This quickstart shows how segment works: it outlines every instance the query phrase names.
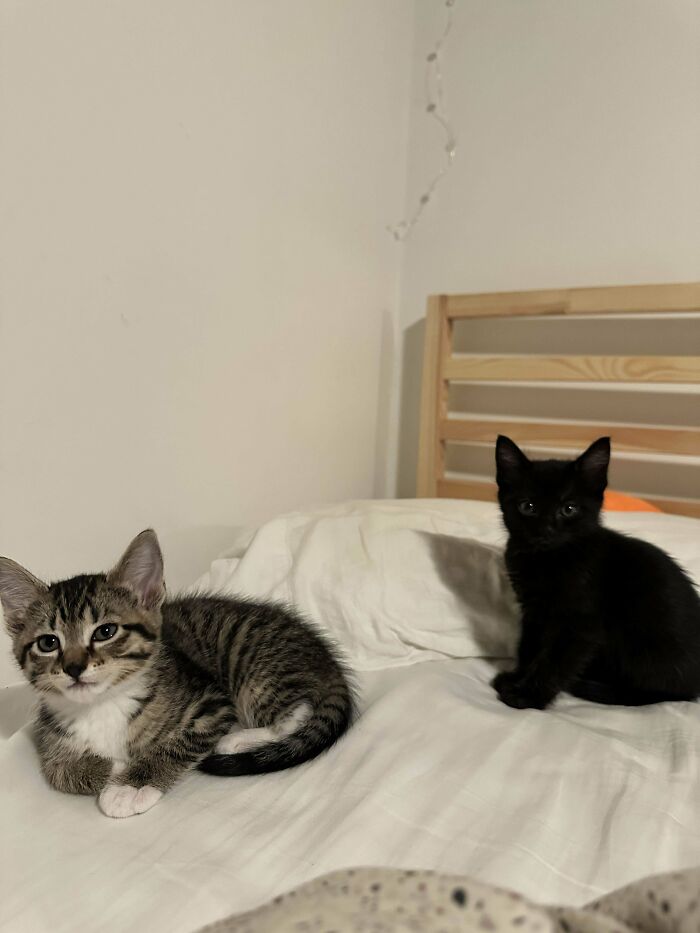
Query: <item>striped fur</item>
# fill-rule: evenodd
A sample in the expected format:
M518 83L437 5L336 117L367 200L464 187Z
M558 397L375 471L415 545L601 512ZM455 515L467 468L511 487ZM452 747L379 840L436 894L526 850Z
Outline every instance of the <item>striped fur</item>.
M0 599L18 663L41 699L35 730L42 768L51 785L64 792L99 795L101 809L110 816L127 816L145 810L185 772L193 768L220 775L257 774L287 768L312 759L338 739L349 726L353 713L352 694L344 667L328 640L288 608L245 600L197 596L164 601L162 558L155 533L147 530L135 539L118 565L111 573L79 576L47 586L13 562L0 557ZM216 751L220 742L223 748L240 747L242 751L228 755Z

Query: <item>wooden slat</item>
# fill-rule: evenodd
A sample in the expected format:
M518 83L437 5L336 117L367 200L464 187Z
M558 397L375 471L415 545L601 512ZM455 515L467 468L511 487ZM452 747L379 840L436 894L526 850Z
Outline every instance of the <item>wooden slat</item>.
M496 484L491 482L471 480L458 480L442 479L437 484L437 496L441 498L464 499L475 499L485 501L496 501Z
M451 325L446 315L446 296L430 296L426 320L420 420L420 438L417 481L417 494L422 497L432 497L436 495L436 479L444 474L444 444L439 436L438 425L447 415L448 385L443 376L441 362L451 354Z
M447 299L447 314L454 319L481 317L529 316L538 315L563 315L567 313L570 303L570 294L567 289L518 292L507 292L480 294L450 295Z
M475 294L450 295L447 299L447 314L454 319L474 317L502 317L526 315L682 313L700 311L700 282L674 284L596 287L590 288L555 289Z
M495 483L486 481L447 479L443 479L437 483L437 497L444 498L489 501L497 501L497 488ZM634 496L640 497L665 512L689 517L700 518L700 499L687 499L666 497L650 496L640 493L627 493Z
M541 381L592 382L695 383L700 382L700 356L582 356L572 355L550 356L528 355L495 355L475 354L449 357L444 364L444 377L449 380L476 381Z
M505 434L524 447L541 445L582 450L600 436L611 435L613 449L641 453L651 452L691 456L700 456L700 429L689 427L649 427L640 425L590 424L584 423L530 422L502 419L461 418L441 420L439 429L441 438L446 441L465 443L494 443L498 434Z
M700 310L700 282L687 283L585 288L578 288L570 290L570 304L568 313L577 314L588 314L611 313L626 314L695 312Z

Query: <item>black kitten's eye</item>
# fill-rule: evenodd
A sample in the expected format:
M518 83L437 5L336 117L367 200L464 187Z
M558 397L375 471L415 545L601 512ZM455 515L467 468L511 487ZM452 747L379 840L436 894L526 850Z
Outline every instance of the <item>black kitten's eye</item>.
M36 642L38 649L42 652L47 653L51 653L57 650L60 644L59 639L54 635L45 634L39 637Z
M93 641L105 641L111 639L116 634L118 627L115 623L111 623L100 625L93 633L92 638Z
M518 504L518 509L521 514L525 516L533 516L537 514L537 509L535 504L530 501L526 500L522 501Z
M574 503L566 503L561 507L560 511L562 515L566 518L571 518L579 513L579 507Z

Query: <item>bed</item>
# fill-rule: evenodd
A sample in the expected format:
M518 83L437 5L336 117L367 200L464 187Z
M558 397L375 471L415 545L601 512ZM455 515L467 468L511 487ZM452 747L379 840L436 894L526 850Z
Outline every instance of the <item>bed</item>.
M240 536L194 588L292 602L336 637L356 673L362 715L346 737L331 752L298 769L265 777L222 779L193 773L144 816L119 822L102 817L91 799L61 796L48 788L39 773L27 723L27 691L7 690L2 707L2 845L0 927L17 933L145 930L190 933L235 911L244 911L327 871L361 865L435 869L509 887L539 901L581 904L645 874L700 865L700 704L680 703L633 709L600 707L564 695L548 712L512 710L500 704L488 684L498 660L512 655L517 639L517 610L503 578L503 529L486 480L446 475L450 380L475 375L461 360L442 368L453 353L444 329L458 302L431 300L423 427L420 499L345 503L290 513ZM700 526L693 497L677 495L674 488L653 501L672 500L674 512L608 512L607 523L665 547L700 581ZM697 358L666 359L662 369L697 381ZM502 424L523 420L484 416L492 423L476 440L486 448ZM556 448L579 444L576 427L556 437ZM540 312L554 302L530 304L520 296L510 307ZM690 297L678 292L673 313L689 313ZM510 427L514 439L552 443L552 437L519 435ZM697 428L683 427L684 444L697 437ZM700 308L700 289L694 287L695 308Z

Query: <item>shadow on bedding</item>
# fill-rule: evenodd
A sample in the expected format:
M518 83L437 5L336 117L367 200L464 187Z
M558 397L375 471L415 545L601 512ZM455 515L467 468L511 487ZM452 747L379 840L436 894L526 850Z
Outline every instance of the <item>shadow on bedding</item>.
M453 593L464 613L464 625L469 627L482 657L493 659L507 659L515 656L519 635L519 612L516 600L506 574L502 550L474 539L464 538L426 532L417 533L426 540L434 566L442 583Z

